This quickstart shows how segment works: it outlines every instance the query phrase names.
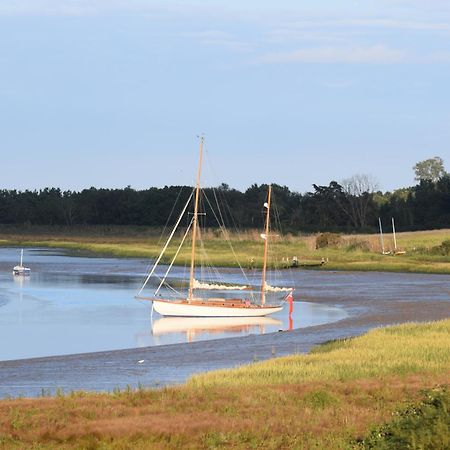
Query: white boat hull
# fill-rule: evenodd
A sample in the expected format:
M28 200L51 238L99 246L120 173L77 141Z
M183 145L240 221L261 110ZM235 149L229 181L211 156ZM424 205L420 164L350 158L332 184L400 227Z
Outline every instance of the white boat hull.
M152 300L154 309L155 311L164 316L191 317L260 317L269 315L281 311L284 305L277 306L257 307L252 307L212 306L201 304L192 304L166 301L156 300Z
M25 276L30 275L31 270L29 268L21 266L15 266L13 269L13 274L16 275L21 275Z

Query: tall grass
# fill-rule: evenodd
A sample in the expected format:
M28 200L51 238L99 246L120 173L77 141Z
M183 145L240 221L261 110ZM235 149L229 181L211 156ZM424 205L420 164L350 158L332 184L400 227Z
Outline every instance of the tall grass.
M316 381L330 381L334 380L345 381L374 377L399 376L406 374L426 372L431 373L438 373L446 370L450 372L450 319L439 322L419 325L415 324L405 324L390 328L375 329L363 336L336 342L318 348L307 355L294 355L262 362L248 366L244 366L231 371L218 371L195 376L188 382L195 386L252 386L269 384L274 385L282 385Z
M298 258L301 265L307 266L325 260L329 262L323 267L332 270L366 270L436 273L450 273L450 258L433 250L450 238L450 230L436 230L410 233L397 233L398 247L407 253L400 256L382 255L380 241L378 235L360 235L342 236L338 245L316 249L316 236L279 236L272 238L270 264L273 269L289 266L294 256ZM165 240L158 234L162 230L146 229L131 229L128 234L123 228L106 231L102 228L96 233L92 227L85 232L78 230L72 233L59 229L52 235L50 231L23 232L15 234L11 231L0 230L0 246L22 246L60 248L97 255L109 255L119 257L133 257L154 259L158 256ZM226 266L261 267L263 256L262 240L258 230L249 230L242 233L232 233L228 235L237 258L235 259L229 243L218 230L210 230L202 234L203 244L207 257L203 257L207 263L217 266ZM182 236L176 236L163 259L166 263L172 260ZM190 257L189 241L177 257L176 265L185 265ZM386 235L384 246L388 249L392 247L392 238ZM203 253L199 252L200 260Z
M353 448L355 442L362 441L371 429L391 419L394 411L420 399L421 389L448 382L450 366L450 319L441 322L419 325L411 324L376 330L358 338L330 343L317 348L311 355L280 358L228 371L219 371L193 378L185 385L157 390L136 389L116 390L110 394L73 393L52 398L5 400L0 402L0 449L144 449L317 449L341 450Z

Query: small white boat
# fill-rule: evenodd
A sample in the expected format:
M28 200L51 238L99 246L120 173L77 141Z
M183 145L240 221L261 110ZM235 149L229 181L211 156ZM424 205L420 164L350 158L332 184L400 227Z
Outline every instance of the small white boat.
M23 248L21 251L20 260L20 264L15 266L13 269L13 274L19 276L25 276L30 275L31 269L23 266Z
M392 216L392 228L393 232L394 248L394 253L393 251L394 256L401 255L405 254L407 252L400 250L398 250L397 245L396 234L394 218Z
M395 225L395 222L393 216L391 220L392 222L393 241L394 247L392 251L386 250L385 249L384 245L383 232L381 218L379 218L380 237L382 253L384 255L394 255L392 256L402 255L406 253L407 252L398 249L397 244Z

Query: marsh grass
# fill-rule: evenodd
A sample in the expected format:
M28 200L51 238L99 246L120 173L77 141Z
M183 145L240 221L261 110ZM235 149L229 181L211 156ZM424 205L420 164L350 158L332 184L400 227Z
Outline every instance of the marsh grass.
M443 243L450 238L450 230L426 231L397 233L398 248L407 252L403 255L382 255L379 236L375 235L343 235L338 245L316 249L316 236L275 236L271 245L270 268L282 268L290 266L293 256L297 257L301 265L317 264L323 259L329 262L321 268L330 270L383 271L436 273L450 273L450 257L441 251ZM0 246L13 246L59 248L95 255L122 257L132 257L153 259L158 256L164 242L160 230L130 228L128 235L125 228L112 228L109 232L100 227L97 234L92 226L85 231L77 229L72 233L67 229L57 229L53 235L48 229L45 233L39 229L18 233L0 228ZM233 257L229 243L218 230L208 230L202 234L205 257L203 251L199 251L199 257L205 263L216 266L235 267L240 265L246 268L262 266L263 248L259 231L251 230L228 234L237 259ZM185 265L189 262L190 254L189 242L186 242L176 261L176 265ZM182 237L177 235L162 260L166 263L171 261ZM393 250L392 236L385 235L385 249Z
M363 442L370 431L391 420L393 412L420 400L422 389L448 382L450 366L450 319L439 322L419 325L411 324L376 330L360 337L329 343L318 348L310 355L300 355L254 364L234 370L214 372L193 378L185 385L152 390L127 388L108 394L75 392L50 398L5 400L0 402L0 449L166 449L297 449L326 448L330 450L355 448L354 442Z
M252 386L264 384L281 385L314 381L329 381L333 380L348 381L358 379L391 376L400 376L413 373L419 374L424 370L428 373L438 373L446 370L450 372L450 319L440 322L421 325L413 324L406 324L388 328L375 329L360 337L329 343L306 355L296 355L273 359L242 367L229 371L217 371L196 376L188 380L190 384L198 386Z

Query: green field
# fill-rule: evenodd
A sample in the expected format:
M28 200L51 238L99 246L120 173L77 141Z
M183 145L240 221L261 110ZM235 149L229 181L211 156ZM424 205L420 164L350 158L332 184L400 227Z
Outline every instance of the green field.
M382 255L379 235L342 235L337 244L316 249L316 235L302 236L274 236L272 240L270 261L271 267L288 267L295 255L305 267L319 263L323 260L328 261L322 268L331 270L384 271L439 273L450 273L450 229L439 230L397 233L398 248L407 253L400 255ZM94 255L107 255L121 257L136 257L153 259L157 257L164 243L160 230L126 227L91 227L73 230L64 228L58 229L41 229L35 228L18 232L13 229L0 229L0 246L45 247L62 248ZM201 245L206 252L200 251L199 257L204 263L219 266L261 267L263 251L262 241L257 230L230 234L226 240L218 229L203 233ZM190 255L189 242L186 242L175 263L183 266L189 261ZM162 262L170 262L182 237L174 237L173 243L164 257ZM393 250L392 235L385 235L385 249ZM236 255L236 260L230 247L230 242ZM444 241L449 241L447 246L443 246Z
M449 419L450 394L444 386L450 380L450 319L424 324L408 324L374 330L363 336L322 345L309 354L283 357L230 370L222 370L193 377L184 385L156 390L132 389L105 394L77 392L51 398L4 400L0 402L0 448L5 449L268 449L387 449L408 448L444 450L450 442ZM389 447L388 438L394 443Z

